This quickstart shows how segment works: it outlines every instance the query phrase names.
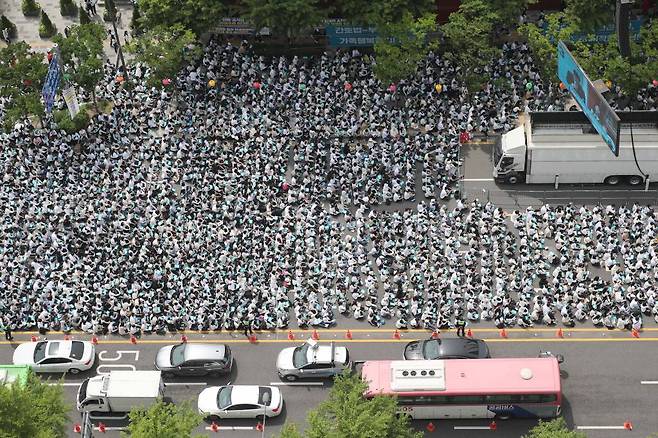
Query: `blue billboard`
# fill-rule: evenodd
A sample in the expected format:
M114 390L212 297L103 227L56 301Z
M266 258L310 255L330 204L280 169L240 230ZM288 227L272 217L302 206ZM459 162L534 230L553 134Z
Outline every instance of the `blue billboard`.
M578 64L564 43L559 41L557 51L558 77L577 102L593 126L613 152L615 156L619 156L620 119L601 94L594 86L583 70Z
M54 51L44 83L42 90L42 95L47 113L51 113L54 102L54 100L61 78L61 69L59 63L59 51Z
M345 47L368 46L374 45L377 37L376 29L372 27L346 26L326 25L325 30L331 47Z

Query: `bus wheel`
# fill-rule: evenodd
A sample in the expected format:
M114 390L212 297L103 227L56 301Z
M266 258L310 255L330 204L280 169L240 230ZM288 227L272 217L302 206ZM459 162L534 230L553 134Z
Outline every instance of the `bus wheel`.
M609 176L605 178L604 182L608 185L614 186L618 185L621 181L621 179L619 176L613 175L615 176Z
M633 186L635 186L640 184L643 182L643 178L637 175L633 175L628 177L628 183Z

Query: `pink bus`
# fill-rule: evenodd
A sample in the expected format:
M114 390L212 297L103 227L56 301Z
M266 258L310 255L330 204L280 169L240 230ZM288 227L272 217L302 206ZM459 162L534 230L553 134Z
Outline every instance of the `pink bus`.
M498 418L521 417L551 418L560 415L562 398L559 364L555 357L535 358L465 359L404 361L398 360L365 361L361 373L363 379L369 386L364 395L369 398L378 395L388 395L397 397L400 412L416 419Z

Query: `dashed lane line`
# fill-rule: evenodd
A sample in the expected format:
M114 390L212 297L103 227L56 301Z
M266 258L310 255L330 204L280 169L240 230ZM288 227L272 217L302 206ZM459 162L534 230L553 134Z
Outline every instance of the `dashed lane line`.
M579 430L621 430L626 429L626 427L622 425L620 426L577 426L575 427Z
M324 386L324 382L270 382L270 386Z
M640 383L643 385L658 385L658 381L641 381Z
M218 426L217 425L216 430L220 431L224 430L235 431L249 431L254 430L254 427L246 426ZM213 427L207 425L204 429L210 431L214 431Z

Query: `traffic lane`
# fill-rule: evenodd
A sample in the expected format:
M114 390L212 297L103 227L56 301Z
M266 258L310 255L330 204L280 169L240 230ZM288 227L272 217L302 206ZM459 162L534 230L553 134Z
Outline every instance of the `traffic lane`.
M492 178L493 167L491 158L493 143L490 142L486 143L471 143L462 145L461 149L462 167L461 172L465 179L483 179Z

